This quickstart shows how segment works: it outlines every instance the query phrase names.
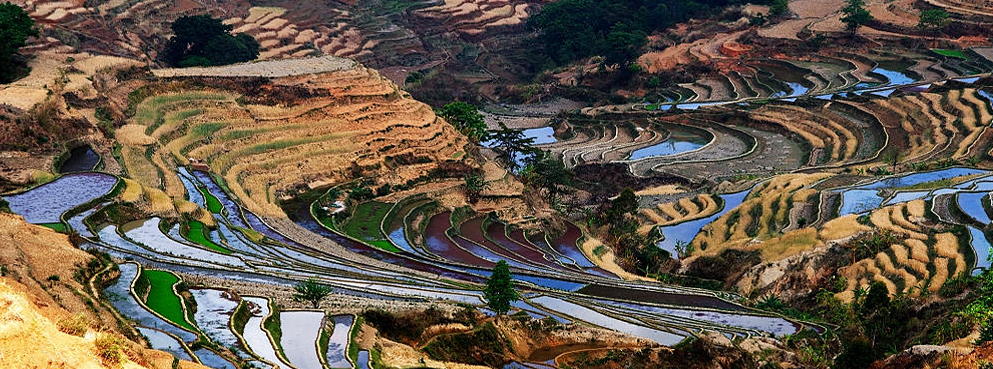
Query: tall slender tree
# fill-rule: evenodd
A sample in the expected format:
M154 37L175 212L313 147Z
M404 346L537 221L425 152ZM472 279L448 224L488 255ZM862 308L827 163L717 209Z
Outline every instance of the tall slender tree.
M514 288L508 264L502 260L496 264L484 290L484 295L487 300L488 307L499 314L506 314L510 309L510 303L519 299L519 296Z
M25 46L27 37L38 36L38 32L34 27L34 22L22 8L9 2L0 4L0 83L7 83L14 79L18 68L13 57L21 47Z

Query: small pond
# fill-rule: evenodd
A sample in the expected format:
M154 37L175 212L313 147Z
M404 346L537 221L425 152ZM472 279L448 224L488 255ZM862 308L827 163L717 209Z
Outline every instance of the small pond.
M108 193L117 183L117 177L108 174L92 172L68 174L53 181L16 195L3 197L9 204L11 211L24 217L27 222L36 224L60 222L60 216L65 212Z
M66 173L79 172L93 170L100 161L100 157L90 146L86 145L71 149L68 154L69 155L61 164L57 170L61 173Z
M666 140L660 143L635 150L629 156L628 160L636 160L649 157L672 155L694 150L704 146L712 139L706 136L701 135L698 131L680 128L679 126L667 125L666 127L670 133Z

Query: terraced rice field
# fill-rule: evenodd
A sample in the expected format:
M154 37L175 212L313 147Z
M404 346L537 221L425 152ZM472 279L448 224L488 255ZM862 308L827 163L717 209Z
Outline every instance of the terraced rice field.
M781 334L781 329L763 325L737 328L727 315L768 317L770 325L795 324L787 320L746 309L713 294L659 287L638 282L624 282L595 267L575 245L581 233L575 226L560 236L525 235L500 223L477 217L454 221L447 212L436 215L416 199L401 207L387 206L387 213L407 209L408 214L376 217L377 229L389 229L396 218L406 232L417 232L425 235L405 234L404 240L437 240L468 257L460 262L432 251L428 243L409 242L410 250L386 251L342 236L320 226L309 230L317 220L298 220L298 225L318 240L327 237L354 252L389 262L391 264L361 263L307 245L313 242L294 233L292 239L272 229L253 213L235 203L209 176L184 170L183 188L191 194L203 187L213 193L225 211L212 214L219 231L201 232L205 239L228 248L232 254L223 254L197 243L184 241L179 235L179 225L167 226L158 219L134 222L118 228L112 225L92 225L97 231L87 247L102 250L119 259L128 258L157 269L142 272L149 281L147 303L153 314L134 301L130 286L137 277L137 264L122 263L123 276L104 293L127 296L132 305L114 304L143 327L163 330L177 340L156 339L152 343L175 352L179 346L191 357L227 366L219 354L201 349L189 352L187 345L201 335L224 345L246 346L241 359L262 364L285 360L297 365L321 367L317 346L291 340L311 342L310 336L282 334L281 349L267 346L261 321L269 312L267 303L258 298L243 298L215 289L197 289L190 291L199 308L187 318L182 301L172 288L180 281L170 270L189 276L202 275L284 285L287 279L315 278L336 288L336 292L378 299L437 300L482 305L481 292L473 286L489 273L486 267L496 260L514 261L514 276L534 300L514 305L536 317L553 316L562 321L584 321L671 343L694 333L680 327L690 322L701 329L732 332L743 335ZM612 291L629 290L663 299L691 311L699 304L728 307L725 315L675 318L645 310L638 312L640 319L614 317L618 308L600 304L595 294L570 303L583 308L569 312L546 306L586 286L591 281L614 287ZM295 319L303 313L281 311L282 332L296 331L312 332L316 341L323 317ZM227 323L240 303L253 302L251 313L240 333L235 334ZM431 220L440 228L422 227L413 219ZM439 274L462 281L456 285L430 276ZM263 244L248 236L256 232L268 238ZM629 306L631 313L642 308Z
M429 107L411 99L374 71L341 58L321 57L275 62L260 62L213 68L154 71L161 77L194 76L217 79L217 86L231 86L214 90L163 92L146 98L135 106L136 114L129 125L137 128L118 130L118 138L125 144L122 154L127 172L148 187L162 187L173 198L183 197L185 192L176 169L192 160L208 165L223 179L225 185L243 201L246 207L264 216L284 216L276 203L278 197L297 190L300 183L323 184L349 179L350 167L379 168L384 182L400 184L426 174L431 169L429 165L386 168L383 164L388 158L403 155L444 159L460 151L462 143L451 126L436 118ZM238 77L267 73L275 78L273 87L295 85L303 90L288 91L283 100L261 99L239 102ZM213 211L219 210L207 195L208 207ZM289 98L294 94L305 94L297 98Z

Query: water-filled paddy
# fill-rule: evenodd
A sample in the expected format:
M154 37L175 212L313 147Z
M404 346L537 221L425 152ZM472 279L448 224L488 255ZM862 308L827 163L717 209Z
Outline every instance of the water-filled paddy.
M164 351L174 355L177 359L192 361L192 359L188 352L184 349L182 344L175 338L159 330L140 326L136 328L140 333L148 339L149 345L154 349Z
M149 219L136 221L125 224L121 229L128 238L149 248L159 253L173 256L205 261L218 264L237 267L245 267L246 265L240 258L215 252L178 242L163 235L159 228L160 218L151 218Z
M870 71L884 76L888 79L890 85L901 85L910 84L918 81L902 72L895 71L878 67Z
M350 315L333 316L334 328L329 338L326 357L326 362L330 368L348 368L353 366L347 358L347 347L350 336L350 331L354 320L354 316Z
M238 307L238 302L235 297L223 290L207 289L189 289L196 302L197 309L193 316L198 327L212 340L226 347L240 347L240 342L228 325L234 310Z
M293 366L299 369L322 369L323 367L319 358L316 344L324 316L324 312L310 311L285 311L280 313L281 329L284 333L281 338L281 345L287 358Z
M148 293L146 304L149 308L156 312L175 324L191 330L196 330L185 318L184 306L181 300L174 291L174 287L179 281L178 277L171 273L158 270L143 270L142 275L148 279L150 286Z
M985 225L991 223L991 219L984 206L983 205L983 198L990 194L986 192L959 192L956 196L957 205L966 215Z
M653 340L664 345L673 345L681 341L686 337L672 333L638 325L603 314L584 306L552 297L546 296L542 296L532 299L531 301L551 311L568 312L569 315L586 322L603 327L608 327L612 329L639 337Z
M978 268L989 269L991 265L990 255L991 251L991 245L989 240L986 236L983 231L972 226L968 226L972 240L971 245L977 255L976 262L976 267ZM978 270L972 274L977 276L979 272Z
M699 132L682 128L678 126L668 125L666 127L670 133L669 137L663 142L633 151L627 160L636 160L651 157L672 155L694 150L704 146L712 139L708 136L703 136Z
M526 129L522 132L526 137L534 139L534 144L536 145L553 143L558 141L554 136L554 128L550 127L541 127L537 128Z
M43 223L55 223L60 222L60 216L65 212L108 193L117 182L117 178L109 174L88 172L69 174L65 175L51 182L44 184L24 193L3 197L9 204L11 211L24 217L27 222L36 224Z
M278 356L267 333L263 330L261 325L264 318L269 315L270 311L267 299L258 297L244 297L244 301L253 303L259 309L252 311L252 316L248 319L242 335L249 349L264 360L282 367L288 366Z
M705 225L710 223L742 203L751 190L747 190L737 193L720 195L724 205L722 210L708 217L659 228L659 230L665 238L656 244L675 257L677 255L676 244L689 244L696 236Z
M132 282L137 276L139 269L138 265L133 263L119 263L120 276L115 282L103 290L103 294L114 307L124 316L139 325L161 330L177 336L185 342L191 342L196 340L196 334L169 323L150 312L138 303L131 292L130 287Z

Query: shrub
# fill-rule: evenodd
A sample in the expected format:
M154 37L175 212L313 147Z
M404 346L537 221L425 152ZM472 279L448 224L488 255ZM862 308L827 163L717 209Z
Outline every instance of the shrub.
M87 317L83 314L78 314L71 317L62 319L57 322L57 327L61 332L72 335L82 337L88 330L90 326L90 323Z
M128 342L117 336L106 334L101 334L94 342L97 354L101 359L105 366L110 367L118 368L128 359L135 355L128 344Z

